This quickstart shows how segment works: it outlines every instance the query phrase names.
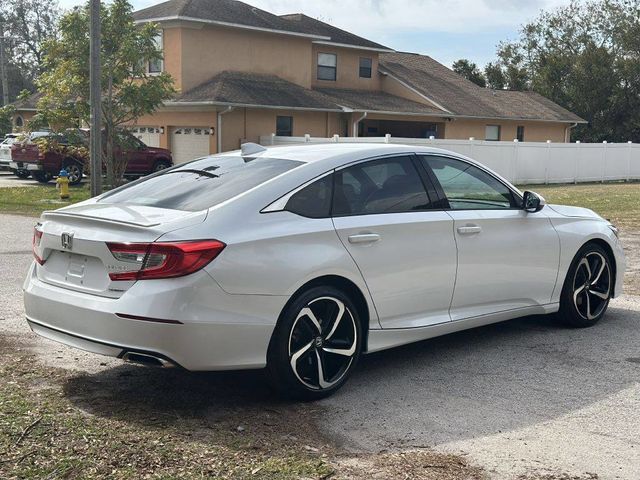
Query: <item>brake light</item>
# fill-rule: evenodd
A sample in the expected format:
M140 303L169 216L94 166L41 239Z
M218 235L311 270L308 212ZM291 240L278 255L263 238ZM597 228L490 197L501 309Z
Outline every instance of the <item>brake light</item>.
M121 262L131 264L132 270L113 272L109 273L110 279L116 281L120 280L125 281L148 279L159 279L179 277L191 274L201 269L208 264L220 254L226 245L218 240L201 240L197 241L145 243L106 243L114 258Z
M34 226L32 242L33 255L35 259L38 264L43 265L45 261L38 255L37 250L39 248L41 240L43 233L39 228L39 224Z

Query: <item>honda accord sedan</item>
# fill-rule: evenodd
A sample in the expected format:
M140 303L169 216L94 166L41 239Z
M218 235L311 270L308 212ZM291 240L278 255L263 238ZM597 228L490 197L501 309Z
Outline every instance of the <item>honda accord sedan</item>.
M33 262L23 287L28 324L37 334L84 350L157 366L179 366L192 371L265 368L273 385L286 395L307 399L318 399L339 390L353 371L361 355L465 329L533 314L553 314L570 327L591 327L603 317L611 298L621 293L625 262L616 227L585 208L549 205L535 192L522 192L481 164L455 153L428 147L353 143L274 147L245 144L241 150L202 158L164 170L84 202L43 214L33 233Z

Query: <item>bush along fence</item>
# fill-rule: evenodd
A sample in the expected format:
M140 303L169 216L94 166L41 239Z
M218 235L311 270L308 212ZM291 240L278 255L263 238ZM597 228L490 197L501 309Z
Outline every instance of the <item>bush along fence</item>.
M476 140L422 139L385 136L381 137L341 137L337 135L330 138L305 136L301 137L284 137L273 135L260 137L260 142L264 145L284 145L322 143L385 143L430 146L455 152L472 158L482 163L513 183L520 184L567 183L640 180L640 144L628 143L574 143L482 141Z

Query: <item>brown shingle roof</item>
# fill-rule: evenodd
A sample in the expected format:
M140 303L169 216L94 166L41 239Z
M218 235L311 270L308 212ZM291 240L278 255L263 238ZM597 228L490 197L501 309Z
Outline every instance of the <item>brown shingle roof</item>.
M219 104L274 107L287 107L292 108L315 109L326 111L342 111L331 98L319 92L305 88L276 76L250 73L225 71L215 76L206 82L186 92L172 102L178 103L209 102Z
M279 16L295 25L297 30L316 35L330 37L330 42L379 50L393 51L382 45L366 39L318 20L301 13L283 15Z
M269 12L236 0L170 0L137 11L133 13L134 20L139 21L179 17L214 22L241 25L254 28L274 30L290 33L305 33L297 28L295 24Z
M40 99L43 95L43 94L39 92L35 92L30 95L24 99L19 99L11 104L17 110L29 111L37 109L37 104Z
M380 70L389 73L399 79L455 116L487 118L554 121L563 122L585 122L583 119L548 99L534 92L525 92L487 89L478 86L427 56L409 53L394 52L380 54Z
M447 115L444 111L426 104L416 102L381 91L371 91L321 88L316 90L330 97L339 105L356 111L383 112L431 115Z

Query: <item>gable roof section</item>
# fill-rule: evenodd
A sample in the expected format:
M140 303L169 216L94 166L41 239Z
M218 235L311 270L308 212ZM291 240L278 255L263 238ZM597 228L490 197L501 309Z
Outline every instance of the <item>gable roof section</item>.
M201 21L201 22L259 30L317 38L318 36L300 31L294 23L261 9L236 0L170 0L133 12L135 22L173 20ZM318 38L329 39L322 36Z
M319 92L305 88L276 76L241 72L225 71L215 76L206 82L184 93L174 100L165 104L175 106L200 104L245 106L330 111L341 111L340 107L329 97Z
M395 52L380 54L380 70L391 75L434 103L449 111L453 117L483 118L586 123L583 119L552 101L534 92L524 91L492 90L478 86L431 58L423 55L408 53Z
M440 116L447 115L447 113L435 107L428 105L416 102L381 91L370 91L339 89L323 88L315 90L328 96L337 104L350 110L357 111L361 111L398 114L433 115Z
M11 104L14 108L15 106L16 111L37 111L37 104L40 99L44 94L40 92L36 92L31 94L27 97L23 99L19 99Z
M366 39L301 13L282 15L279 17L292 23L297 30L312 34L331 38L327 41L317 41L314 43L321 43L353 47L357 47L379 51L386 51L390 52L394 50L374 42Z

